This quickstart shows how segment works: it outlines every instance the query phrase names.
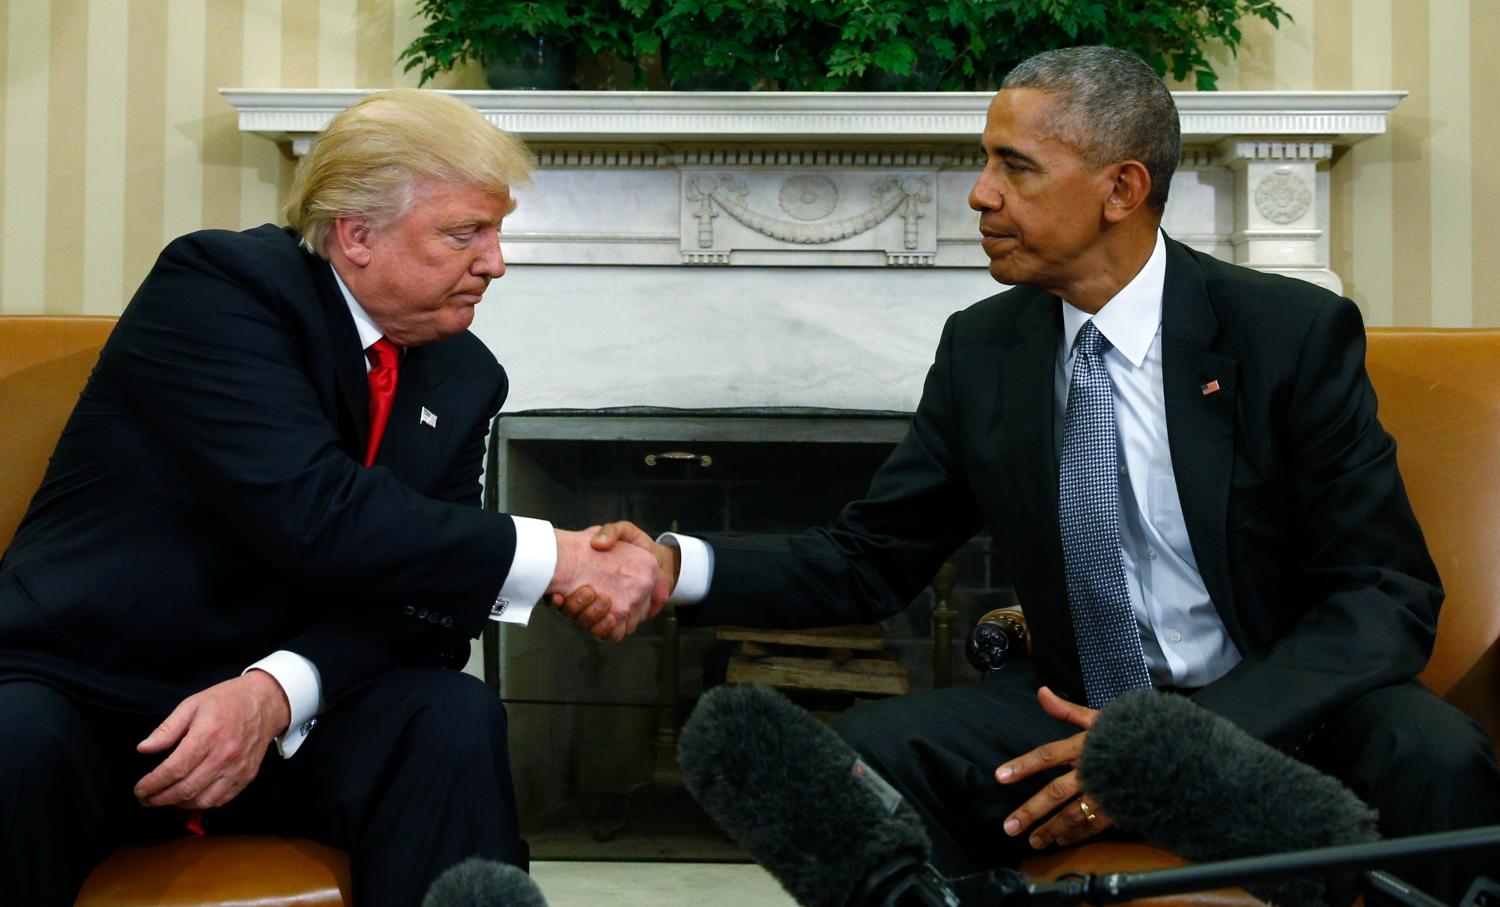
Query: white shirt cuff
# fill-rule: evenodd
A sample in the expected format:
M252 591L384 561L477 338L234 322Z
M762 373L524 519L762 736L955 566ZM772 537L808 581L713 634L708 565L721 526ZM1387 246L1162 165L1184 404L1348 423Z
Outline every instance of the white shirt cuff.
M278 750L284 760L293 755L316 724L316 716L322 710L321 679L316 666L302 655L286 650L279 650L249 666L242 674L257 669L270 674L279 684L287 698L290 708L290 719L287 730L275 739Z
M516 547L513 562L490 615L491 619L505 623L526 625L536 604L545 593L555 574L557 557L556 537L552 524L544 520L512 516L516 532Z
M680 553L679 576L669 600L675 604L695 604L701 602L708 594L714 571L714 555L712 547L702 540L694 537L667 532L657 538L659 544L678 549Z

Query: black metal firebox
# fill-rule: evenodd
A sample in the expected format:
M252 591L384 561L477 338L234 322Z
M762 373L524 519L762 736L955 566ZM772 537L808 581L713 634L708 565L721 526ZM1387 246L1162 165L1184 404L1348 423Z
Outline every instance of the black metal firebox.
M652 534L674 528L685 533L794 531L831 522L844 504L862 494L875 470L906 431L908 413L795 408L688 410L645 408L533 411L500 417L491 433L485 481L485 506L514 514L547 518L562 528L580 528L618 518L630 519ZM601 814L620 809L626 791L664 776L663 728L681 720L704 689L722 679L730 646L715 641L713 628L681 628L660 619L644 624L634 637L618 645L601 645L547 608L539 608L526 628L499 624L486 632L485 676L508 706L513 764L523 827L536 827L546 818L568 813L584 824L620 826ZM978 615L1007 601L1008 591L990 569L990 539L982 534L955 555L956 585L950 597L958 642ZM929 591L885 625L889 651L907 665L915 690L933 685L932 595ZM694 854L639 842L623 851L633 858L690 857ZM974 677L961 655L954 660L957 683ZM624 828L625 835L651 835L649 818Z

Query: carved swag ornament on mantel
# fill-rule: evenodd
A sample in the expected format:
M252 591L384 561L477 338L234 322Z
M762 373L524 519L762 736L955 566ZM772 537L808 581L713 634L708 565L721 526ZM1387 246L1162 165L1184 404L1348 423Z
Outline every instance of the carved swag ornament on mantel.
M807 246L820 246L847 259L850 253L884 257L886 266L932 266L936 253L934 173L930 171L844 171L788 173L757 170L726 172L721 170L683 169L681 179L683 198L683 263L729 265L733 252L805 252ZM732 223L715 223L723 212Z

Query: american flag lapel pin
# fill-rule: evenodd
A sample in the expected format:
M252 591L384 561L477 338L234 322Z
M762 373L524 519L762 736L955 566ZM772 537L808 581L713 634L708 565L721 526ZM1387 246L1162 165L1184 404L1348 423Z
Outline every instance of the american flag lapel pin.
M425 407L422 407L420 417L420 423L425 426L431 428L436 428L438 416Z
M1200 385L1200 391L1203 396L1207 396L1217 392L1221 389L1220 382L1216 379Z

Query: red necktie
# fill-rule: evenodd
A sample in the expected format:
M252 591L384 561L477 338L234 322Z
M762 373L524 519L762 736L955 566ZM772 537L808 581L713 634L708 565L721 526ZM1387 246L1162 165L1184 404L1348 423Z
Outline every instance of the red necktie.
M363 466L372 466L388 421L397 388L400 348L383 336L365 351L372 366L368 374L369 392L369 438Z

